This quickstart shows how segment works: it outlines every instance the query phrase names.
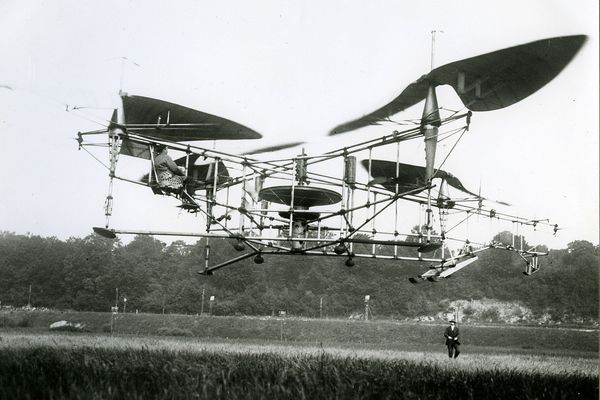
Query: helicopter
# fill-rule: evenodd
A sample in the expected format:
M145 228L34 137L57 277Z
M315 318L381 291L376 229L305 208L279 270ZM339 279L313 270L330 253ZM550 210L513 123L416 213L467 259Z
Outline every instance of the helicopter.
M94 232L112 239L119 234L142 234L206 238L203 275L211 275L217 270L249 258L259 265L272 255L343 257L347 267L354 266L357 258L412 261L430 264L424 273L409 280L414 283L443 280L476 261L480 252L495 248L517 253L525 262L524 275L531 275L541 269L537 259L549 253L521 246L493 242L479 243L453 236L447 219L461 215L462 223L475 215L537 229L545 227L557 232L559 225L546 219L534 219L512 215L484 204L489 201L508 206L505 202L490 200L468 189L436 160L436 147L441 139L457 133L468 133L474 113L492 111L513 105L536 92L558 75L575 56L586 40L584 35L544 39L453 62L433 69L409 85L395 98L381 108L333 128L328 135L338 135L371 125L384 125L391 117L424 100L422 117L406 129L393 131L317 155L299 154L289 157L264 160L256 156L299 146L302 142L289 143L237 154L228 153L200 145L205 141L261 139L261 134L237 122L163 100L120 93L120 105L113 113L107 129L78 133L79 148L99 145L90 138L107 135L109 155L109 191L105 204L105 227L94 227ZM112 190L114 179L148 187L154 195L174 197L181 202L180 208L204 218L204 232L146 231L110 228L113 203ZM438 105L436 87L449 84L462 100L466 111L447 114ZM149 160L149 172L140 178L127 177L116 168L120 155ZM424 166L408 164L401 160L398 149L405 141L424 141L425 157ZM228 239L240 255L211 266L209 239ZM159 171L165 167L155 160L163 150L181 155L173 163L172 173L180 177L177 188L168 186ZM416 205L419 216L418 232L401 232L399 203ZM388 154L396 151L396 159L380 159L374 154L386 149ZM461 197L450 196L449 188L461 192Z

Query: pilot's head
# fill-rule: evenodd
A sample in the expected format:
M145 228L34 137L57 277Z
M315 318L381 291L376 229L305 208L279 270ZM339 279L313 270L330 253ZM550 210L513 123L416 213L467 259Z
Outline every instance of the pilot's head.
M166 146L161 144L158 144L154 146L154 150L156 154L160 154L161 153L165 150L166 150Z

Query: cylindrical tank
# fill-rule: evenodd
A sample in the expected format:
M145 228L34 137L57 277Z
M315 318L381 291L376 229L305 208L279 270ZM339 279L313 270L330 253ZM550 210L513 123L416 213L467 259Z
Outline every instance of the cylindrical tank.
M292 224L292 233L293 237L306 237L306 222L303 220L294 220ZM300 251L304 249L304 241L292 241L291 245L292 251Z
M344 159L344 180L350 187L354 187L356 182L356 156L349 156Z
M296 161L296 179L299 185L302 185L307 183L307 159L305 158L298 158L294 161ZM305 156L304 151L303 154L299 155L299 157L301 157Z

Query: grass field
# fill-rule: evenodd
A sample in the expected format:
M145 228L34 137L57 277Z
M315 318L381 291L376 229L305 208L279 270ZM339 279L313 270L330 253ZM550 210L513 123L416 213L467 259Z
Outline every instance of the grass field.
M395 349L405 349L429 351L433 348L443 349L443 335L444 323L431 324L385 321L363 321L319 319L288 319L249 317L220 317L185 315L134 314L117 315L114 332L120 334L240 339L290 342L357 345L361 347L371 346ZM542 352L553 354L558 351L576 353L598 352L598 329L562 329L506 325L484 326L462 324L461 335L465 350L488 352L490 348L500 351L538 354ZM46 332L51 323L61 320L66 320L73 323L83 323L89 332L110 333L111 314L107 313L77 312L0 312L0 328L23 328L29 331Z
M491 327L463 326L463 354L456 360L448 360L441 336L442 325L422 325L380 321L368 322L305 320L286 320L225 317L126 315L117 321L117 334L103 333L110 315L97 313L55 314L29 315L26 324L21 314L4 316L4 328L0 329L0 399L26 398L119 399L123 398L290 399L348 398L465 399L503 398L510 399L598 399L598 331L501 326ZM48 332L48 324L60 319L85 323L91 332L81 333ZM167 336L169 332L182 336Z
M597 359L521 355L471 355L451 361L441 353L377 350L247 343L236 341L203 341L187 338L150 338L126 336L103 336L84 334L27 334L16 332L4 332L0 344L0 398L145 398L205 398L209 399L264 398L312 399L323 398L412 398L417 399L462 398L549 398L595 398L598 388Z

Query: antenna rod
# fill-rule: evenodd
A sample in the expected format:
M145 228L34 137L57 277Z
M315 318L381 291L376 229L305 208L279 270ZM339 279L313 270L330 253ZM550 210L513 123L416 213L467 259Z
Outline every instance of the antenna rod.
M431 70L433 70L435 66L434 60L435 50L435 37L437 32L444 33L444 31L442 31L432 30L431 33L432 37L431 44Z

